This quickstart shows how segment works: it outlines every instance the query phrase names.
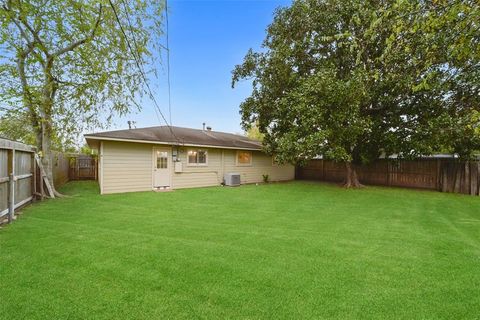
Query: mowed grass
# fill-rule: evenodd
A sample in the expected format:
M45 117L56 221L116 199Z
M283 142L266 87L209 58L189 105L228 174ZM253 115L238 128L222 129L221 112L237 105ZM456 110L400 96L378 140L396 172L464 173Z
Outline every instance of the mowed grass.
M94 182L69 183L62 189L70 198L46 201L26 208L16 223L0 229L0 319L314 319L325 318L348 319L442 319L478 318L480 314L480 198L442 193L371 187L360 190L344 190L334 185L300 182L231 188L214 187L159 193L149 192L100 196Z

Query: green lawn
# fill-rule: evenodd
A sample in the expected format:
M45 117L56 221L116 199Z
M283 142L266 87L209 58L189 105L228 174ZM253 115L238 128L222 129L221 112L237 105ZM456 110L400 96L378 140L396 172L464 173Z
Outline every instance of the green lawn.
M213 187L161 193L151 192L100 196L94 183L68 183L62 190L72 198L47 201L28 207L16 222L0 229L0 319L307 319L330 318L347 319L370 318L439 319L479 318L480 313L480 198L440 193L371 187L360 190L345 190L333 185L301 182L232 188Z

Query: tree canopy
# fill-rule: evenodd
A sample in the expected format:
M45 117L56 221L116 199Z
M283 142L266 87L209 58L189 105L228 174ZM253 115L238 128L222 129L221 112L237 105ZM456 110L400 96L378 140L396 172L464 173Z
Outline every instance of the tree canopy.
M257 124L256 123L251 125L245 130L245 134L248 138L260 141L263 141L264 137L264 136L260 131Z
M353 165L359 165L393 153L406 158L429 154L440 150L448 150L467 157L480 147L478 113L480 109L479 80L479 28L480 14L476 1L439 1L433 2L385 1L338 1L296 0L291 6L277 10L260 52L249 50L242 64L234 68L232 86L244 79L252 80L252 93L241 105L242 124L246 129L254 122L265 136L264 143L266 151L276 154L277 160L285 162L303 162L318 155L339 161L345 161L347 165L346 186L359 185Z
M117 1L105 0L98 1L70 0L61 1L39 0L7 0L0 3L0 95L1 128L11 128L3 122L19 121L24 123L24 140L34 137L35 143L45 156L43 160L47 174L51 180L51 168L48 158L54 137L65 141L89 127L101 127L106 125L113 114L124 114L132 108L138 107L134 101L143 93L145 74L153 73L160 42L163 2L149 0L131 1L121 0ZM128 38L122 33L121 25Z

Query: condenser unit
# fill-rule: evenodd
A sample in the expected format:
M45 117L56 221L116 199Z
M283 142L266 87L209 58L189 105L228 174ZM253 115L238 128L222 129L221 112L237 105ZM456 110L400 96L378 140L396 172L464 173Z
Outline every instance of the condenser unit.
M226 186L239 186L240 184L240 174L238 173L226 173L224 176L224 182Z

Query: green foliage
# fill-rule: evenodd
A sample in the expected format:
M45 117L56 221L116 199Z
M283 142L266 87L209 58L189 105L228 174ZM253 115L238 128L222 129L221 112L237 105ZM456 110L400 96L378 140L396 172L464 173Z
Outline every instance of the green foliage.
M397 154L401 157L410 158L447 149L468 158L480 145L478 113L480 109L480 97L478 84L480 79L480 43L478 29L480 18L479 6L473 1L410 2L406 1L378 2L296 0L290 7L278 9L270 26L261 52L248 51L243 63L234 68L232 85L245 78L252 81L252 94L241 104L242 124L246 129L254 122L264 136L265 149L275 155L280 162L301 162L320 154L330 159L363 163L371 161L382 155Z
M19 112L19 110L8 110L1 115L0 120L0 135L1 137L21 142L30 145L36 145L35 134L31 127L27 117L24 112Z
M0 136L6 138L24 143L30 145L36 146L36 140L35 131L32 127L27 114L21 110L12 109L5 112L0 116ZM52 133L51 142L51 149L59 151L64 151L68 152L77 148L75 138L65 133L64 131L55 129Z
M261 133L259 129L257 124L253 124L246 128L245 134L248 138L259 141L263 141L264 137L264 134Z
M36 145L48 144L48 141L39 141L38 137L56 135L66 141L73 139L76 143L78 134L87 129L108 126L113 114L124 114L137 106L135 100L142 96L143 84L142 77L128 48L108 1L81 1L73 0L48 2L37 0L26 1L10 0L0 4L0 84L0 114L13 113L21 114L26 123L24 136L36 136ZM159 39L161 35L161 22L163 2L147 0L137 1L114 1L114 5L138 59L147 74L154 73L153 65L156 61Z
M80 154L90 155L92 156L96 156L98 155L98 151L90 148L88 145L89 144L86 144L82 146L79 151L80 151Z
M412 2L400 1L384 12L385 19L392 18L393 31L387 42L387 47L382 57L382 61L393 66L390 76L401 88L411 89L411 93L404 95L408 102L404 108L410 120L400 138L413 141L413 147L428 146L427 150L431 152L443 150L458 154L463 158L469 158L480 145L480 137L478 130L480 123L474 116L480 109L480 90L478 85L480 78L480 35L478 31L478 21L480 21L480 8L477 1L455 0L454 1L422 2ZM407 144L403 149L409 148Z
M269 175L267 174L263 174L262 177L264 183L268 183L270 182Z

